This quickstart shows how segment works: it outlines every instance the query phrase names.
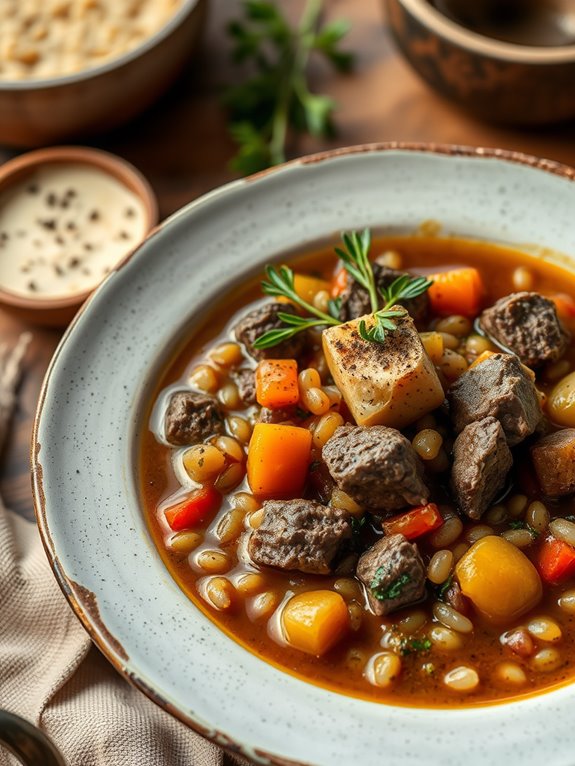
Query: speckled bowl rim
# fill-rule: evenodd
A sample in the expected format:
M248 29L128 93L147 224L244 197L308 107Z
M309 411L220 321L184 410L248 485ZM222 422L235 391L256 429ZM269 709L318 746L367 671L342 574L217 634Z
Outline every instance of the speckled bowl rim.
M183 0L182 5L166 23L158 30L133 49L110 59L103 63L96 66L83 69L77 72L65 75L21 80L4 80L0 78L0 91L24 91L48 89L89 80L118 69L143 55L166 39L199 5L200 0Z
M157 198L149 182L139 170L125 159L106 151L90 147L61 145L53 147L36 149L17 156L0 165L0 194L7 190L28 174L47 166L58 164L72 164L85 165L97 169L115 179L141 200L145 211L145 236L133 246L117 262L114 271L129 260L134 251L141 245L157 223L159 214ZM71 309L82 304L100 283L97 283L94 287L65 296L43 297L25 296L0 286L0 303L40 314L52 310Z
M470 50L484 57L518 63L538 65L569 63L575 63L575 44L554 47L548 46L531 46L515 44L501 41L475 32L457 23L443 14L426 0L397 0L405 9L423 25L439 36L464 49Z
M74 612L100 650L120 673L151 700L195 731L231 754L240 754L254 763L254 751L258 762L278 766L312 766L311 762L286 758L279 753L253 749L238 737L232 738L216 727L207 730L201 719L185 712L165 699L159 690L148 685L144 679L126 670L124 663L127 656L124 649L108 631L100 616L97 605L88 598L89 608L78 600L78 584L71 580L60 563L48 523L45 503L43 467L40 458L39 433L48 389L52 375L60 363L63 350L93 301L106 290L111 274L89 298L67 329L53 356L44 380L34 421L31 448L32 481L35 513L43 545L56 579ZM173 222L196 211L208 208L212 202L234 193L246 184L255 184L271 175L276 176L297 167L328 162L332 159L367 153L405 152L427 153L452 157L497 159L543 171L571 182L575 181L575 169L559 162L503 149L427 143L403 142L383 142L340 148L303 157L266 170L247 178L231 182L210 192L187 205L175 213L154 230L145 242L149 242ZM547 699L573 686L568 682L545 693L524 698L483 705L458 711L454 708L453 713L468 717L487 710L514 710L534 700ZM434 708L408 707L366 702L371 707L403 710L408 716L410 712L431 712ZM137 258L140 247L130 257ZM487 757L481 763L492 763ZM448 762L460 764L460 760Z

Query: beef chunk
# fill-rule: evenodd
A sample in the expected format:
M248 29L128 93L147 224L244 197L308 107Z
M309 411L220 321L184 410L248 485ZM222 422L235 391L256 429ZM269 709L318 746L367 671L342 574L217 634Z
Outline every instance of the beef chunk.
M422 479L423 467L410 442L396 429L380 426L365 427L345 425L337 428L334 434L323 447L322 455L332 477L338 486L364 508L384 513L393 512L405 507L424 504L428 500L429 492Z
M425 594L426 570L416 545L408 542L402 534L382 537L360 557L356 572L357 577L365 585L369 606L375 615L384 616L398 609L422 600Z
M260 526L249 535L247 546L250 557L256 564L316 574L328 574L334 571L337 561L345 551L347 541L351 540L352 530L347 514L340 510L325 506L313 501L301 499L282 501L270 500L263 503L264 517Z
M278 312L293 314L297 313L292 304L275 301L266 303L259 308L249 313L240 320L234 329L237 340L242 343L249 354L257 360L268 358L293 358L297 359L304 349L306 342L306 332L300 332L290 339L268 349L256 349L253 345L257 338L268 331L284 327L283 323L278 317Z
M252 405L256 403L256 393L255 374L254 370L247 368L243 368L233 373L232 377L238 388L239 395L242 401L246 405Z
M558 497L574 493L575 489L575 429L569 428L547 435L535 443L531 448L531 455L536 474L542 491L547 495L553 497Z
M372 310L368 292L355 280L348 273L346 286L341 295L341 305L339 315L340 321L345 322L369 314ZM380 264L375 261L372 266L377 288L389 287L393 281L399 277L404 276L407 272L395 270ZM417 297L399 304L405 307L416 323L422 320L427 316L429 300L426 292Z
M456 432L460 432L470 423L492 416L500 421L510 446L515 445L534 432L540 422L542 415L537 390L532 379L517 357L501 353L492 356L464 373L450 388L447 395L450 407L451 418Z
M466 426L456 439L453 447L454 459L451 475L451 489L455 500L462 512L474 520L479 520L504 486L507 474L513 463L512 456L500 423L492 416Z
M224 418L217 401L213 397L189 391L178 391L171 396L166 413L164 424L166 440L173 445L180 446L200 443L211 435L224 433Z
M537 367L545 363L557 360L564 352L569 340L569 335L563 328L557 316L556 310L552 301L534 292L518 292L500 299L494 305L483 312L480 318L480 325L490 337L517 355L523 363L531 367Z

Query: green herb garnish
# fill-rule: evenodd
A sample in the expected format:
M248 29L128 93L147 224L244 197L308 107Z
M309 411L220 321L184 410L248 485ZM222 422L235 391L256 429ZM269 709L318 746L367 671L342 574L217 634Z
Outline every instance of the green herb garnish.
M407 637L401 640L400 653L405 656L416 653L421 653L430 651L432 644L429 638L419 639L411 637Z
M261 349L273 347L289 339L300 332L317 326L328 325L338 325L339 321L332 316L321 311L301 298L297 293L294 286L294 275L292 270L284 265L277 269L268 265L265 269L267 280L262 281L261 286L264 293L271 296L280 296L288 299L312 315L312 317L306 317L282 312L278 312L278 317L286 327L271 330L258 337L254 343L254 348Z
M401 275L386 288L378 289L369 256L371 241L370 231L366 229L361 232L346 232L342 234L343 247L336 247L335 251L341 260L347 273L368 292L376 326L368 329L364 319L359 323L358 332L361 338L371 342L384 343L388 332L398 329L394 320L407 314L406 309L398 303L412 299L424 293L433 282L421 276ZM341 298L331 299L328 303L328 313L323 312L301 298L295 290L293 270L284 265L277 268L268 265L265 270L267 278L261 284L263 293L272 296L286 298L312 316L302 316L279 312L278 317L285 326L266 332L255 340L254 347L260 349L271 348L301 332L314 327L341 325L339 317Z
M446 594L452 584L453 580L453 576L451 574L444 583L442 583L438 590L437 595L438 600L445 601Z
M513 520L508 523L509 528L515 530L519 529L523 529L527 530L530 534L533 540L536 540L539 536L540 533L531 526L525 522L521 520Z
M383 587L383 581L386 575L386 569L380 566L376 571L373 579L369 586L372 594L376 599L381 601L395 599L400 596L404 587L411 581L411 577L407 572L400 575L387 586Z
M369 259L369 252L371 245L371 232L366 228L363 232L347 232L342 234L343 248L336 247L335 251L341 260L346 271L368 292L373 313L378 310L380 301L371 263Z
M392 332L396 330L397 326L394 320L408 313L406 309L398 304L402 301L406 301L417 297L430 288L432 281L422 277L411 277L407 275L401 275L386 288L382 288L379 292L385 301L383 308L373 314L376 325L368 330L364 319L359 324L358 330L361 337L365 340L380 343L385 342L387 332Z
M224 101L231 113L230 133L239 146L238 153L232 162L232 168L246 175L285 161L285 149L289 130L308 132L314 136L328 136L334 133L332 118L335 101L326 95L312 93L309 88L307 75L310 53L315 52L326 58L338 71L349 71L353 63L352 53L340 50L340 43L350 29L348 23L341 20L320 24L323 0L308 0L298 25L293 29L276 4L262 0L243 0L244 19L233 21L227 28L234 45L232 54L236 63L249 63L255 73L241 84L229 87L224 94Z

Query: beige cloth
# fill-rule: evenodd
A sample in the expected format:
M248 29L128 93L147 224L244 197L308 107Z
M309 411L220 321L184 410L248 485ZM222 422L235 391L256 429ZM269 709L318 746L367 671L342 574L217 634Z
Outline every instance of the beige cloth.
M70 766L228 766L247 763L227 755L163 711L122 678L96 649L64 598L48 564L36 527L7 510L0 501L0 707L20 715L38 726L52 738ZM12 765L18 761L0 747L0 766ZM0 391L0 440L7 413ZM0 368L0 388L2 384L2 372Z

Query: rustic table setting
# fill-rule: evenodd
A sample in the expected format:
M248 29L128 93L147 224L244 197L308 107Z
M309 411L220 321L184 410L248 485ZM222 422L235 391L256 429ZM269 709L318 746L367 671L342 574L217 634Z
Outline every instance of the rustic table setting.
M513 128L480 121L433 92L412 70L393 43L382 0L331 0L326 3L326 18L346 18L352 26L343 46L355 54L355 66L349 74L337 74L322 61L311 61L311 88L334 98L338 105L334 115L337 132L333 138L321 139L301 135L288 145L289 157L356 144L390 141L448 143L515 150L575 165L574 123L538 128ZM229 132L229 116L222 104L222 89L240 80L242 73L230 57L231 45L226 25L241 14L241 0L210 0L207 25L199 48L176 83L152 108L127 125L111 133L81 142L117 154L132 163L146 176L157 195L161 220L205 193L237 177L229 166L236 149ZM52 355L63 331L33 326L0 309L0 335L3 342L13 346L22 333L30 330L33 336L24 356L18 403L8 432L0 464L0 495L7 506L31 521L34 517L30 477L30 438L39 392ZM303 3L290 0L277 0L290 18L296 19ZM0 146L0 165L20 152Z

